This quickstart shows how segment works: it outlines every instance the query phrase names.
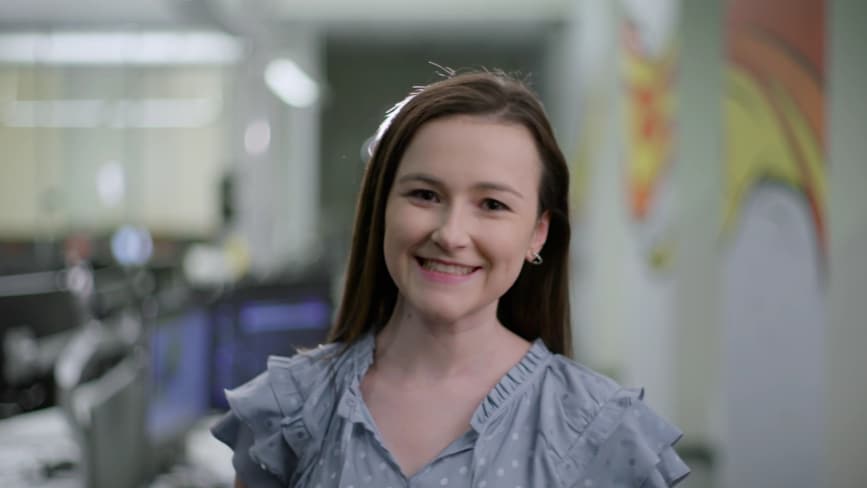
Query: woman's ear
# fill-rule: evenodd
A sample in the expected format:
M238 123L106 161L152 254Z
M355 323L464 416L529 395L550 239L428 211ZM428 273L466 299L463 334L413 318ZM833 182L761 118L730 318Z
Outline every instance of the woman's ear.
M531 241L531 251L534 253L540 253L547 239L550 222L550 214L547 210L542 213L542 215L537 219Z

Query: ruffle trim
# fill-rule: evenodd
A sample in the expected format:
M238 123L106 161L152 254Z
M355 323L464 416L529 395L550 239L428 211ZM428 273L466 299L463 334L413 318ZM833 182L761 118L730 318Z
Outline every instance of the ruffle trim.
M331 344L290 357L270 356L267 362L267 370L252 380L225 393L232 412L212 430L224 442L237 435L237 426L230 425L232 414L248 426L254 436L249 452L250 458L264 470L274 475L283 483L288 483L298 463L304 464L305 458L315 454L317 444L316 439L321 439L325 426L322 421L321 409L334 402L335 395L326 390L333 387L333 382L322 381L324 376L339 366L338 344Z
M621 389L602 405L598 413L564 456L563 471L564 486L575 487L625 486L647 488L664 488L673 486L687 476L689 469L672 448L682 436L682 432L653 411L642 400L644 391L635 389Z
M477 431L481 431L486 422L490 419L512 399L516 391L525 384L529 384L528 380L546 364L552 355L541 339L536 339L528 351L517 364L513 366L485 397L475 412L471 422L472 427Z

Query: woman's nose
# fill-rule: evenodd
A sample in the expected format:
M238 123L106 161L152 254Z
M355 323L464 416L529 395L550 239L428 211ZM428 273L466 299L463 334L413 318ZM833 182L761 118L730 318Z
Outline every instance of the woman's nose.
M446 250L460 249L469 243L469 229L467 226L471 224L465 216L461 215L459 209L452 207L444 211L437 227L432 234L431 238L437 245Z

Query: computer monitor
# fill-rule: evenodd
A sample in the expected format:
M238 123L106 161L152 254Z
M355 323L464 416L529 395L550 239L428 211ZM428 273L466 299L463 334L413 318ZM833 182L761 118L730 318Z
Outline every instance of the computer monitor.
M51 290L32 293L0 295L0 332L12 327L25 326L32 330L36 338L70 330L82 324L81 309L74 296L68 290Z
M140 351L118 339L110 329L98 323L91 323L79 330L59 355L55 371L61 410L68 419L81 450L81 463L82 485L95 488L136 488L145 480L144 464L145 454L143 424L147 394L147 363Z
M7 284L0 291L0 418L17 413L49 406L55 404L55 389L51 370L61 347L83 322L81 307L74 296L67 290L55 289L51 290L44 286L18 293L9 283L15 283L15 277L3 277Z
M300 284L263 286L241 290L222 300L213 306L214 339L213 360L213 376L211 392L211 404L214 408L223 409L227 408L224 389L233 388L251 379L264 370L268 355L292 356L301 348L312 348L325 341L332 320L333 308L328 287L323 284L299 283Z
M192 425L209 412L208 391L210 379L209 367L211 342L211 326L209 314L205 308L195 306L172 313L163 313L156 317L150 326L148 333L150 352L150 374L149 399L145 422L145 434L150 445L156 450L180 443Z

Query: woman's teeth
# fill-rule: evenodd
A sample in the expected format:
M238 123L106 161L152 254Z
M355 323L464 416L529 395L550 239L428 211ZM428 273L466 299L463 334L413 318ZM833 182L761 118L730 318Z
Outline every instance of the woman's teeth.
M443 263L431 260L422 259L421 264L424 269L441 273L457 275L466 275L472 273L476 268L470 267Z

